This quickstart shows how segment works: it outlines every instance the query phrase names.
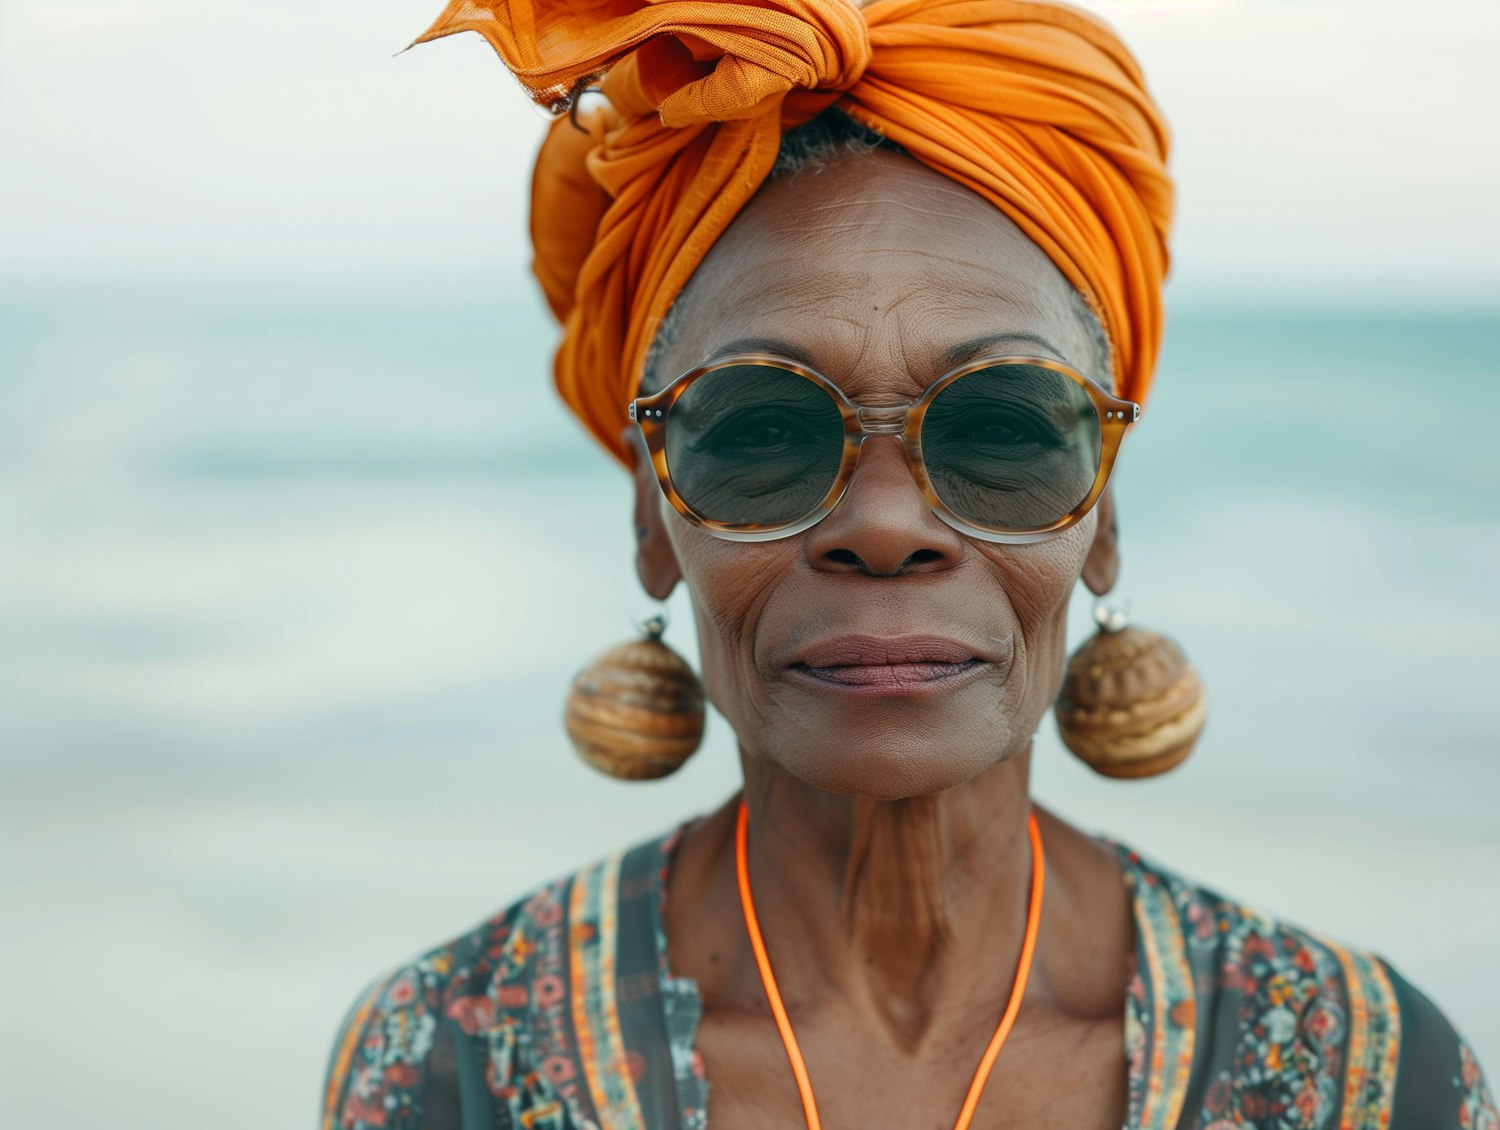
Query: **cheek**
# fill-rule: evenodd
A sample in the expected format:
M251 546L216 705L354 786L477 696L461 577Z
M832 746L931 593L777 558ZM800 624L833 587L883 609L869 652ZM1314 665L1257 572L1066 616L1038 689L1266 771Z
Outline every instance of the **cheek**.
M1093 539L1097 521L1096 512L1091 512L1078 524L1052 540L1022 547L984 546L986 555L997 570L1030 649L1043 649L1064 631L1067 610L1074 587L1079 579Z
M742 693L759 680L745 677L756 664L755 647L756 627L776 585L797 562L797 538L765 543L730 542L695 528L674 512L664 519L669 522L669 535L694 607L704 682L713 700L723 708L725 692Z

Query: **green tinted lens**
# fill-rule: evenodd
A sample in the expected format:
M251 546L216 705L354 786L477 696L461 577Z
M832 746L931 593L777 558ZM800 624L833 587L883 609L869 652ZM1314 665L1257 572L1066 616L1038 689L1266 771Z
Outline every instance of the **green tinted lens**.
M942 502L956 515L980 529L1015 532L1049 527L1071 513L1091 491L1101 459L1101 425L1094 403L1082 386L1064 375L1039 366L1006 363L967 374L949 384L932 400L921 426L922 451L931 486Z
M745 364L718 369L694 381L672 406L666 425L666 460L673 487L692 510L714 523L742 527L791 525L811 512L823 501L838 475L844 444L843 419L832 396L817 384L784 369L762 364Z

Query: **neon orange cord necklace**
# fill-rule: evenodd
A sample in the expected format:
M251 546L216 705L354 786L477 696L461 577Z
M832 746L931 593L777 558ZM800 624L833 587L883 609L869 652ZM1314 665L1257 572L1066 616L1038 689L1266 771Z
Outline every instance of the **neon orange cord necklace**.
M1011 992L999 1023L979 1063L953 1130L968 1130L987 1079L1016 1019L1028 979L1038 934L1043 898L1045 868L1041 835L1034 812L1028 812L1028 829L1032 858L1032 871L1026 928ZM742 799L738 812L736 839L736 872L743 914L759 973L797 1084L808 1130L822 1130L810 1079L775 980L752 897L748 872L748 810Z

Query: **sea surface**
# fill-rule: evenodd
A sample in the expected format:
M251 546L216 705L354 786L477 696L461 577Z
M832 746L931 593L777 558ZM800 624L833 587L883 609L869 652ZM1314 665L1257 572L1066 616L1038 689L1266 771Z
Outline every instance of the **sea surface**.
M625 786L590 774L565 746L559 710L572 671L652 608L633 583L626 482L555 403L546 375L552 329L535 297L509 281L363 277L13 280L0 286L0 958L7 973L0 1047L0 1122L10 1130L243 1130L311 1124L328 1046L345 1007L379 971L473 924L538 882L717 804L734 789L733 745L721 719L691 766L660 786ZM1500 746L1496 734L1500 575L1500 311L1444 308L1420 292L1371 303L1240 299L1175 294L1158 387L1117 471L1126 594L1135 620L1171 633L1199 666L1210 693L1210 727L1190 764L1162 781L1121 785L1090 776L1043 730L1035 782L1043 803L1251 904L1380 952L1443 1006L1494 1072L1500 1072ZM692 655L691 616L679 595L668 640ZM1088 601L1073 608L1075 639L1087 631Z

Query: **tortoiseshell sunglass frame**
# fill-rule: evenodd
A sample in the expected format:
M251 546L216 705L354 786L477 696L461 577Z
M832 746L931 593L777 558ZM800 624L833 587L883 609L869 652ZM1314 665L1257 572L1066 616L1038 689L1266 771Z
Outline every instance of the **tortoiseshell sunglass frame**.
M836 507L852 479L863 441L871 435L899 435L914 480L933 513L953 529L980 540L1004 544L1029 544L1053 538L1081 520L1095 504L1108 483L1125 431L1139 418L1140 404L1112 396L1079 372L1053 359L1013 355L984 357L955 368L930 385L916 401L890 406L863 406L849 400L833 381L805 365L773 354L749 353L720 359L685 372L659 392L633 400L628 406L628 417L638 425L660 487L673 508L689 522L727 540L753 542L774 540L794 535L812 527ZM1086 392L1096 411L1100 428L1100 457L1093 484L1079 505L1049 525L1019 530L996 530L975 525L949 509L933 489L922 453L921 426L929 406L947 387L971 373L1013 365L1045 369L1074 382ZM696 381L723 369L756 365L773 367L815 383L831 397L843 418L844 442L839 469L826 495L809 513L792 522L776 525L736 525L719 522L694 510L675 489L666 457L666 431L674 404Z

